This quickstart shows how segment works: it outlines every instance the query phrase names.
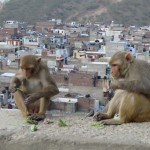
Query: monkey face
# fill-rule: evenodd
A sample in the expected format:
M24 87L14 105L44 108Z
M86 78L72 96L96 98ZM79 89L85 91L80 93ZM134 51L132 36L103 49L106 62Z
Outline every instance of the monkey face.
M125 78L126 74L128 73L128 69L130 64L133 60L133 59L130 53L124 52L120 51L122 52L118 52L114 54L111 58L109 62L109 64L111 67L111 74L113 78L117 79L121 78Z
M22 72L24 77L27 79L31 78L34 72L34 68L25 68L21 67Z
M29 63L24 63L24 61L22 61L20 65L21 70L24 77L25 78L27 79L31 78L34 73L35 64L34 63L32 64L28 62Z
M111 65L111 73L112 77L116 79L120 78L119 65L120 64L114 63Z
M120 78L120 73L121 61L116 60L118 61L115 60L114 61L110 63L111 71L111 76L116 79Z
M33 55L27 55L23 57L22 57L20 62L20 66L23 76L27 79L31 78L34 74L36 72L38 72L39 66L39 64L41 60L41 58L38 58Z

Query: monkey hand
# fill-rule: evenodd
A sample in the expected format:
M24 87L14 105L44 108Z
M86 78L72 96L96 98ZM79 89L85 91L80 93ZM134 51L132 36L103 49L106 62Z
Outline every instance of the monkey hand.
M15 93L17 91L17 87L18 88L16 83L12 83L9 87L9 91L13 93Z
M103 120L107 118L107 114L99 112L98 112L94 114L93 118L94 120L99 121Z
M38 100L36 97L31 94L32 95L27 95L27 97L24 102L26 105L30 104L36 101L37 100Z
M11 82L9 86L9 91L13 93L15 93L18 87L19 88L21 86L21 82L18 78L14 77Z

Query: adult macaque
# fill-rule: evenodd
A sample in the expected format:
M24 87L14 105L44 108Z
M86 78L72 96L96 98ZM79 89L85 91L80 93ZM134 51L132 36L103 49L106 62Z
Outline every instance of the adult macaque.
M20 61L20 68L16 74L12 79L10 84L9 89L13 94L14 92L14 99L17 106L25 117L30 116L31 119L36 120L41 120L45 118L45 114L49 104L50 98L55 95L59 93L59 91L54 81L51 77L47 66L40 60L42 59L33 55L27 55L23 57L22 57Z
M115 90L116 88L115 94L111 101L109 103L106 113L97 113L93 116L97 121L101 121L101 123L110 125L112 124L116 125L124 123L133 122L143 122L150 121L150 65L148 62L141 60L135 59L130 53L124 52L116 52L112 57L109 62L109 63L111 67L111 74L114 79L114 81L112 81L112 86ZM115 119L115 114L119 114L119 118Z

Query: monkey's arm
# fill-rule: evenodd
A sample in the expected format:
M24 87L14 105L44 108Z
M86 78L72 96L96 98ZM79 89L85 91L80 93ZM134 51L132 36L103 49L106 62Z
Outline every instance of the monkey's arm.
M13 93L16 92L17 89L21 84L19 79L15 77L14 76L11 80L9 87L9 91Z
M42 76L41 81L42 85L42 89L38 91L37 91L34 93L30 95L29 96L29 97L25 99L25 103L27 104L32 103L38 100L43 97L49 97L49 98L59 93L58 87L57 86L53 79L49 76L47 76L47 73L45 76ZM44 75L44 71L43 74Z
M54 96L55 95L59 93L59 91L57 87L53 85L46 87L39 91L37 91L37 92L30 95L25 99L25 104L29 104L34 102L38 100L43 97L49 97L49 98Z
M112 82L112 85L113 89L121 89L126 90L130 92L135 92L145 94L150 96L150 82L148 81L149 82L144 82L144 83L139 80L140 81L136 80L126 80L120 79L122 80L116 80Z
M9 89L12 93L16 92L17 88L19 88L21 84L21 83L23 80L24 79L20 72L17 72L19 73L15 73L17 74L12 78L10 82Z

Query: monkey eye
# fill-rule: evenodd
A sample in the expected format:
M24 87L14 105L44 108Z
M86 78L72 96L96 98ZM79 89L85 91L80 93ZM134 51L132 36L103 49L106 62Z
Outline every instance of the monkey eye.
M33 68L29 68L19 67L23 70L31 70Z
M26 71L31 70L34 68L25 68L25 70L28 70Z
M116 64L112 64L111 66L113 67L118 66L120 65Z

